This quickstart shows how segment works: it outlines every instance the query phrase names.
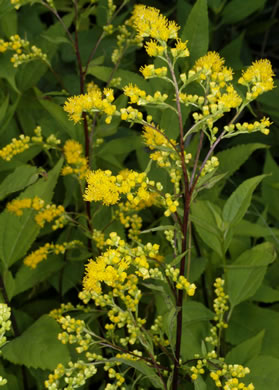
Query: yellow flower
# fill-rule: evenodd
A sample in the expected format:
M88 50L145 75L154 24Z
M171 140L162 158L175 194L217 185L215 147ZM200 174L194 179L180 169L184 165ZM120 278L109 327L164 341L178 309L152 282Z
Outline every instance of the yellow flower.
M212 72L220 72L222 69L224 63L224 59L220 57L220 56L217 52L211 51L206 54L206 55L202 57L197 60L194 66L194 70L198 71L203 70L209 70Z
M189 51L187 47L187 41L183 42L182 43L181 39L177 39L176 42L175 48L172 48L171 51L173 57L186 57L190 55Z
M67 163L74 166L74 167L68 165L63 168L61 174L65 176L66 175L74 173L75 174L80 178L84 178L86 175L88 167L87 160L83 155L83 151L82 146L81 144L74 140L67 140L65 144L63 149L64 153Z
M135 6L133 13L133 20L136 31L137 29L139 37L150 37L156 39L160 41L165 42L169 39L176 39L179 27L174 21L169 21L165 16L161 15L159 10L155 8L151 7L147 7L140 4Z
M24 199L16 199L8 203L6 207L8 211L17 215L17 216L21 216L23 213L22 209L29 208L31 208L32 204L32 199L30 198L26 198Z
M3 160L10 161L13 157L14 156L23 152L24 150L29 149L30 145L30 136L20 135L18 139L14 138L12 139L11 143L7 145L0 150L0 156Z
M261 59L252 63L252 65L245 71L243 71L242 76L238 81L241 84L247 86L251 86L251 93L247 93L247 100L255 99L259 95L274 88L274 84L273 79L274 75L270 61L267 59Z
M65 210L63 206L61 205L57 206L53 204L49 204L44 208L35 216L35 220L38 225L42 228L45 224L45 222L51 222L55 219L57 219L52 227L53 231L60 227L64 226L64 218Z
M152 41L147 42L145 46L146 51L149 56L161 56L164 52L165 51L165 47L157 44L155 40L150 40Z
M114 99L113 93L112 89L105 88L103 92L105 98L102 97L102 93L100 89L96 87L89 87L89 91L87 94L83 94L76 96L68 98L64 106L64 110L68 113L71 119L77 124L82 118L82 113L85 112L93 113L94 112L103 112L110 116L114 114L116 110L116 106L111 104Z
M88 173L87 180L88 186L85 192L84 199L89 202L96 201L102 201L106 205L112 205L118 202L120 189L116 184L116 179L109 170L104 171L100 170L96 170L98 171L93 171Z

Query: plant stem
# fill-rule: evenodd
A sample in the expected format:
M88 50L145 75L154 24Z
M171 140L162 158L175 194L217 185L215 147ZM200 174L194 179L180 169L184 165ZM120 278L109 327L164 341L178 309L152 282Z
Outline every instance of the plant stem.
M83 71L81 57L79 48L78 31L77 27L78 21L78 6L77 1L74 1L75 15L75 38L74 42L75 46L75 50L77 61L79 73L80 81L80 93L84 95L85 74ZM90 159L90 144L88 126L87 118L85 112L82 113L84 131L85 147L85 156L89 162ZM85 206L87 217L87 225L90 232L92 233L91 214L90 203L85 200ZM88 250L91 251L92 249L92 244L91 239L88 239Z
M177 110L179 122L180 138L180 155L183 175L184 183L184 193L183 197L184 203L184 211L182 227L182 253L186 252L187 246L187 233L188 227L190 206L191 200L191 193L189 190L189 186L188 175L186 167L184 147L184 139L183 126L182 115L179 97L179 90L173 66L167 54L166 56L168 64L172 79L174 84ZM175 361L173 375L172 390L177 390L178 386L178 376L180 356L182 333L182 319L183 313L182 308L184 292L183 290L179 290L176 305L178 312L177 317L176 338L175 357ZM180 270L179 275L183 277L185 273L186 255L180 261Z

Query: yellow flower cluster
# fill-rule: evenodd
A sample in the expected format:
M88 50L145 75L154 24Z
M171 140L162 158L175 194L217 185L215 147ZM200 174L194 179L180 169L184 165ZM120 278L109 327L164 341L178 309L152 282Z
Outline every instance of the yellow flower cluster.
M84 305L78 304L75 307L72 303L68 302L69 303L62 303L59 308L51 310L51 311L49 314L49 316L57 320L58 319L65 313L68 312L80 311L84 312L88 312L91 310L90 307Z
M245 71L243 71L242 76L238 81L239 83L248 87L248 91L246 95L247 100L252 100L257 98L261 94L274 88L274 84L273 80L274 74L270 61L266 59L261 59L252 63L252 65Z
M138 186L147 186L142 183L146 180L146 174L128 170L126 174L118 174L117 176L113 176L111 171L107 170L106 171L98 170L90 172L87 176L87 180L88 186L85 192L84 199L89 202L96 201L102 201L106 205L111 205L115 204L119 201L121 194L127 194L128 199L133 197L131 190Z
M269 127L270 127L272 123L269 118L263 117L260 121L256 121L252 123L245 122L241 124L241 123L232 124L224 127L228 134L228 136L233 135L231 134L235 135L239 133L249 133L259 131L266 135L270 134L269 133Z
M65 242L62 244L57 244L47 243L43 246L34 251L30 254L24 258L24 264L34 269L36 268L38 264L47 258L47 257L50 253L59 254L64 254L66 250L75 248L76 247L82 243L76 240L74 240L70 242Z
M128 85L123 88L124 94L130 98L130 103L135 103L138 105L157 104L155 105L162 104L163 104L168 97L169 96L166 94L161 94L160 90L155 92L154 96L148 95L147 96L146 91L142 90L135 85L131 84Z
M128 236L131 240L142 241L139 237L142 225L142 219L139 215L138 212L143 209L155 205L159 205L158 198L158 192L147 192L144 188L140 187L135 197L131 198L125 202L121 202L118 204L118 208L115 213L121 223L128 231ZM149 195L146 198L146 192ZM150 187L152 183L153 184L151 180L151 184L149 183Z
M102 291L101 286L102 281L109 286L116 286L125 282L127 275L124 271L128 267L128 263L120 257L120 253L112 250L107 250L103 255L98 257L95 261L91 259L86 267L86 275L83 281L83 286L85 290L95 293L99 295Z
M210 330L211 335L204 339L215 348L218 344L220 338L218 334L224 329L228 327L228 324L224 320L225 312L229 309L228 302L229 297L224 291L224 280L220 278L217 278L214 283L216 297L214 300L213 306L215 314L214 320L216 323L216 325L211 327Z
M205 88L209 88L209 92L206 97L209 103L208 113L203 113L208 115L211 111L214 115L217 110L224 111L228 111L232 108L238 107L242 102L242 100L237 93L234 88L229 82L233 79L233 73L231 69L224 66L224 60L217 52L208 52L206 55L197 60L192 70L189 71L189 77L195 76L196 79L200 81Z
M179 269L173 267L169 265L167 265L165 272L168 277L170 277L173 282L175 282L176 288L180 290L185 290L185 291L188 296L192 296L195 294L196 286L194 283L190 283L183 275L179 275Z
M158 44L155 40L150 40L150 41L146 43L144 47L145 47L147 54L152 57L153 56L162 56L166 49L166 47Z
M0 157L6 161L10 161L14 156L23 152L28 149L34 144L40 144L43 148L47 150L53 148L57 148L61 141L55 137L52 133L46 140L43 139L42 134L42 130L40 126L37 126L34 130L35 136L30 137L22 134L17 139L15 138L12 139L11 143L0 149Z
M5 41L2 39L0 39L0 53L3 53L9 50L16 52L11 56L11 61L14 67L17 67L22 64L28 62L39 59L47 63L47 55L43 53L41 49L33 45L30 48L30 42L26 40L20 38L17 34L10 37L9 41Z
M63 150L67 164L62 170L61 174L65 176L71 174L75 174L78 178L83 179L87 174L88 167L87 160L83 154L83 150L82 145L78 142L74 140L67 140L64 145Z
M217 157L216 156L212 156L211 158L207 160L203 169L201 172L201 176L205 176L206 174L211 172L215 170L219 165L219 161Z
M108 88L104 89L103 94L100 89L95 86L92 90L90 89L88 93L68 98L64 106L64 110L68 113L70 118L76 123L82 120L82 112L88 113L101 112L106 114L106 123L110 123L113 115L115 114L116 109L115 105L111 104L114 100L113 90Z
M63 387L65 388L72 389L80 387L85 384L87 379L95 375L97 370L94 364L87 364L89 363L82 360L78 360L78 362L73 363L71 360L66 368L61 362L55 369L53 374L49 374L48 379L44 383L46 388L50 390L59 390ZM63 378L65 382L67 387L64 387L62 383L61 384L59 380Z
M92 238L96 243L97 248L102 249L104 248L105 244L105 237L104 233L96 229L94 229L92 234Z
M167 74L168 71L166 66L155 68L156 67L152 64L148 65L145 65L143 66L139 69L145 79L148 79L156 77L166 78Z
M11 311L10 307L5 303L0 303L0 348L5 345L5 344L7 340L6 335L5 337L6 332L10 331L11 327L11 320L10 322ZM0 386L3 386L7 384L7 379L3 377L0 374Z
M133 11L134 23L136 29L140 37L150 37L155 39L159 41L166 42L170 39L176 39L179 27L174 21L169 21L165 16L161 15L159 10L155 8L151 7L147 7L140 4L135 6Z
M13 138L10 144L7 145L1 149L0 150L0 157L4 160L6 161L10 161L14 156L21 153L25 150L29 149L30 145L30 136L21 135L20 134L19 139Z
M241 365L236 364L232 365L223 364L221 369L214 371L210 372L210 377L214 380L216 387L223 387L224 390L236 390L240 389L247 390L255 390L254 386L251 382L247 387L243 382L239 382L238 378L242 378L246 375L250 373L249 367L244 367ZM223 386L222 384L221 377L226 378Z
M62 205L48 204L45 207L39 211L35 217L36 222L41 228L44 227L45 223L48 222L52 222L54 219L55 221L52 227L53 230L57 230L58 228L62 228L66 222L66 218L65 211L64 207Z
M0 303L0 347L1 347L5 344L7 339L5 335L5 333L9 331L11 328L11 320L10 322L11 311L10 307L6 304L4 303Z
M7 210L12 213L17 214L15 215L20 216L24 213L23 212L22 210L26 209L30 209L30 208L37 211L43 208L45 203L43 200L38 197L36 197L32 198L16 199L10 202L6 205Z
M173 48L171 48L171 52L174 59L180 58L187 57L191 54L190 53L187 47L187 40L186 42L182 42L181 39L177 39L176 42L175 47Z
M8 203L6 207L9 211L20 217L23 213L22 209L32 209L39 212L34 217L37 224L42 228L45 224L45 222L51 222L55 219L55 222L52 227L53 230L63 227L67 220L65 210L62 205L57 206L53 204L45 204L45 201L37 197L32 198L34 199L29 198L21 199L16 199Z

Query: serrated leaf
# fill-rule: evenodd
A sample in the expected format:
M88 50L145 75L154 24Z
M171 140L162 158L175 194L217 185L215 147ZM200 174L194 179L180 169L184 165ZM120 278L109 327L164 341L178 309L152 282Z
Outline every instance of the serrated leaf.
M191 65L200 57L206 54L208 49L209 39L209 28L208 19L207 0L197 0L194 5L188 17L187 21L181 34L181 40L188 40L188 46L190 53L190 59Z
M260 286L263 280L268 264L272 263L276 256L273 245L267 242L256 246L242 253L238 258L231 266L227 266L227 290L232 308L254 295L257 290Z
M37 168L33 166L29 165L22 165L16 169L1 182L0 187L0 200L4 199L8 195L14 192L19 191L32 184L36 181L38 177Z
M265 330L262 330L254 337L248 339L243 342L235 347L227 354L225 359L226 363L235 364L241 364L246 366L247 362L252 359L259 355L261 352L263 340L265 334Z
M227 200L223 209L222 217L224 221L229 223L231 226L235 225L241 221L250 205L253 193L256 188L266 175L260 175L247 180L240 184Z
M31 210L26 210L23 215L19 217L5 210L0 216L0 258L5 268L9 267L16 261L24 256L38 235L40 229L34 220L34 212ZM48 174L47 179L42 178L28 188L20 195L19 199L37 196L48 202L51 200L53 194L53 190L56 184L63 163L63 159L60 159L56 165Z
M47 315L43 315L20 336L14 339L4 346L2 350L4 358L15 364L22 365L29 367L45 369L51 370L55 369L58 363L66 364L70 359L68 348L57 339L57 335L62 330L54 319Z

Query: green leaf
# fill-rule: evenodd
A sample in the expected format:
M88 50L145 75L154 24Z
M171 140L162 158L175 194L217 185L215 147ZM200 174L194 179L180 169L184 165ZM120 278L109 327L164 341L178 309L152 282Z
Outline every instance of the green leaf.
M278 350L279 340L278 324L279 322L279 313L273 310L259 307L256 305L251 303L245 302L236 307L231 317L228 329L226 331L226 338L228 342L234 345L238 345L248 339L257 335L261 331L265 328L265 333L261 353L279 358L279 348Z
M0 124L2 121L6 115L7 110L9 105L9 95L7 95L4 100L1 104L0 109Z
M267 303L272 303L279 302L279 290L274 289L271 287L267 285L264 284L260 286L260 287L252 298L255 301Z
M263 179L267 175L260 175L247 180L240 184L227 200L223 209L223 217L224 221L229 223L231 226L235 225L241 221L250 205L253 193L257 186Z
M230 0L232 1L228 2L223 11L223 14L222 23L227 24L233 24L245 19L253 13L264 7L266 0Z
M225 58L226 64L226 65L232 67L234 70L243 68L243 64L241 58L241 52L243 47L243 43L244 33L242 32L238 37L233 40L223 48L220 52L221 56Z
M34 270L24 264L22 264L16 274L14 279L15 287L12 296L15 296L31 288L41 282L48 279L51 275L56 273L62 268L63 264L63 260L59 259L59 256L49 255L46 261L40 262Z
M4 199L8 195L14 192L19 191L32 184L36 181L38 177L37 168L33 166L27 165L22 165L14 170L14 172L9 175L1 182L0 187L0 200Z
M204 201L196 200L191 205L191 215L190 217L193 222L196 229L202 240L221 257L223 256L222 235L221 231L222 227L222 221L220 216L221 212L214 204L208 201Z
M7 384L3 386L1 386L1 390L23 390L22 382L22 377L20 374L20 372L17 372L17 375L12 375L6 366L5 370L3 366L0 362L0 376L1 376L6 379L7 379Z
M18 25L17 13L15 9L13 9L9 11L11 12L6 13L5 17L1 18L0 21L1 29L5 35L9 40L10 36L15 35L17 32L17 23Z
M8 106L7 110L4 115L3 122L0 127L0 134L5 132L5 131L13 117L16 110L19 102L20 102L21 97L19 94L17 98L13 104L10 102ZM10 165L10 162L9 163Z
M8 296L9 302L13 296L13 295L15 288L15 281L13 277L11 272L10 271L6 269L2 273L3 280L6 292Z
M249 361L248 365L250 370L250 374L246 376L247 383L252 382L255 387L255 389L260 390L278 390L279 386L279 360L271 356L259 356Z
M227 266L227 290L232 308L254 295L257 290L260 286L263 280L268 264L272 263L276 256L273 245L270 243L266 242L246 251L238 257L238 259L231 266Z
M185 301L183 305L183 314L181 352L183 360L192 359L196 353L202 354L201 345L202 345L201 341L208 335L209 331L209 321L213 319L214 315L211 311L207 309L204 305L198 302L190 301Z
M201 56L205 55L208 49L209 39L209 26L208 19L207 0L197 0L194 5L191 11L183 30L181 34L181 40L188 40L188 46L190 53L190 59L191 65Z
M200 375L194 382L194 389L197 390L207 390L207 386L202 377Z
M237 226L237 235L244 236L260 238L263 237L272 237L276 239L279 239L279 229L272 228L267 225L265 226L245 220L242 220Z
M39 226L34 222L34 212L31 210L26 210L22 216L18 217L5 210L0 216L0 259L2 260L4 267L8 267L16 261L24 256L36 238L40 230ZM42 178L34 184L30 186L20 195L19 199L37 196L48 202L51 200L56 183L60 173L63 162L61 158L56 165L48 174L48 178Z
M246 340L232 349L226 356L226 360L225 358L226 363L233 364L239 364L246 365L248 361L254 358L260 354L261 352L263 340L265 334L265 330L262 330L255 336Z
M58 363L67 364L70 359L68 348L57 339L58 333L62 330L54 319L47 315L43 315L21 335L14 339L4 346L2 350L4 358L15 364L22 365L29 367L45 369L51 370L55 369Z
M135 361L127 359L117 358L113 358L109 361L114 361L122 363L130 367L132 367L143 374L145 378L149 380L155 388L165 389L160 379L156 373L155 369L152 368L142 361Z
M38 101L45 109L55 120L57 122L57 126L60 131L67 134L71 138L76 140L80 140L82 133L83 135L82 127L80 124L76 124L68 118L66 113L61 106L51 101L44 99L40 92L37 88L34 88L36 94L38 98Z
M237 171L245 162L255 150L261 149L263 148L267 148L267 145L262 144L258 143L252 143L250 144L238 145L234 147L230 148L216 154L219 161L219 165L217 173L220 174L225 173L227 178ZM215 186L213 190L216 198L217 198L222 189L225 184L225 180L219 182L217 186Z
M0 61L0 78L2 78L6 79L14 90L15 92L20 93L16 85L15 81L15 77L17 70L17 68L14 68L11 62L10 61L10 56L6 53L2 54L1 52Z
M269 151L266 156L264 167L264 173L269 174L269 175L263 183L262 186L262 196L264 204L268 206L268 211L276 218L278 218L279 212L279 204L278 200L279 196L279 190L276 186L279 182L279 167L273 159Z

